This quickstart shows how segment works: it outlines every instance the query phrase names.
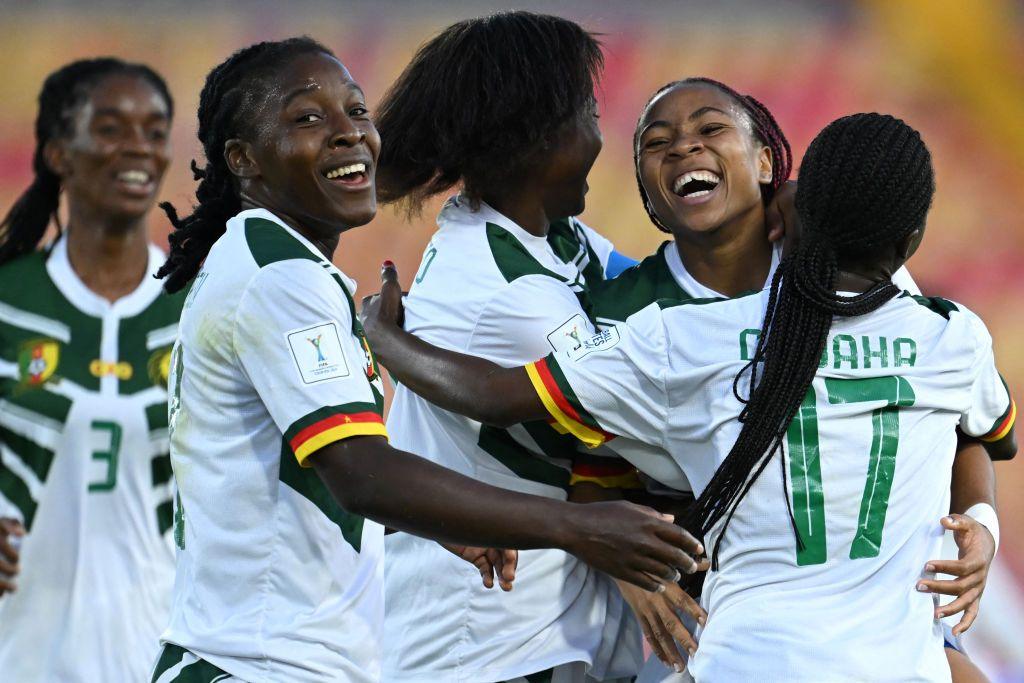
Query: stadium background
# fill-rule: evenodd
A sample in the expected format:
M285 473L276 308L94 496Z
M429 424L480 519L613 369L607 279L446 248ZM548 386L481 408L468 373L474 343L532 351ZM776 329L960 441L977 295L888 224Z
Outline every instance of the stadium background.
M708 75L756 96L770 106L792 142L797 160L820 127L841 114L873 110L897 114L921 130L935 157L938 191L926 242L910 266L923 291L966 302L985 319L992 331L1001 368L1019 400L1024 400L1024 320L1014 304L1024 299L1024 5L1008 0L870 0L837 2L729 0L722 2L522 2L519 7L566 15L603 34L607 65L599 98L605 147L591 175L585 221L606 233L624 253L639 258L651 252L664 238L647 220L637 197L631 160L631 137L638 113L649 95L664 82L691 75ZM69 60L108 53L148 63L166 76L178 105L173 134L175 156L161 196L184 208L194 188L187 163L200 151L194 136L197 98L207 71L235 49L255 41L308 33L335 50L367 92L372 107L422 42L450 21L506 8L490 2L376 0L365 2L70 2L1 0L0 12L0 208L4 213L29 180L35 98L45 75ZM997 465L1002 544L980 619L967 644L995 680L1024 680L1024 538L1024 467L1012 463ZM385 209L373 224L344 237L336 262L362 283L363 294L374 290L378 265L385 257L395 260L408 283L432 230L434 207L410 222ZM163 246L169 225L158 211L151 218L152 237Z

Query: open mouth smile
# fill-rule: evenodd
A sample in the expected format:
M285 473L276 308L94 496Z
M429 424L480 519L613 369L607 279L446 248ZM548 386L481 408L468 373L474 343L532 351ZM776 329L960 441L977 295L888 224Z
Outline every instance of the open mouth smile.
M357 162L352 164L332 166L322 172L322 174L329 182L351 189L362 189L370 184L370 180L367 171L367 164L362 162Z
M677 177L673 183L672 192L681 198L688 204L699 204L708 201L718 188L721 182L721 176L709 170L696 170L687 172Z

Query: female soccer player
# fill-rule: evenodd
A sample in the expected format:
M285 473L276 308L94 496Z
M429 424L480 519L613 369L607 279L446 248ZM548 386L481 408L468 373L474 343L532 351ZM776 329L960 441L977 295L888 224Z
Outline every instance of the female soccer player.
M170 622L153 681L201 680L375 681L380 679L383 525L456 543L515 548L560 547L609 572L653 590L696 563L683 550L695 551L700 545L653 511L620 503L597 509L511 492L483 484L388 446L381 415L383 399L376 364L353 310L354 283L330 263L342 231L370 222L376 211L374 176L380 142L358 84L329 50L308 37L254 45L237 52L210 72L200 98L198 134L206 156L194 212L182 220L168 207L174 227L171 255L161 273L172 293L191 283L172 360L170 412L171 457L179 494L174 515L178 562Z
M586 443L603 443L613 432L661 445L699 497L689 524L711 541L712 567L702 598L709 615L692 668L696 680L826 680L950 680L940 629L932 622L932 597L906 589L937 550L956 442L953 427L984 440L993 457L1013 457L1015 407L993 364L990 336L975 315L951 302L902 295L890 278L919 245L934 188L930 157L917 132L893 117L865 113L835 121L814 140L804 161L797 199L804 239L783 259L767 291L716 303L698 300L653 305L574 350L554 354L525 368L503 369L488 361L434 349L418 360L445 372L455 390L437 398L446 406L492 423L551 416ZM426 346L411 335L384 335L388 353ZM377 317L386 323L398 301L391 281ZM762 474L772 461L779 463L778 477Z
M16 577L0 582L0 624L0 671L10 681L139 681L147 676L167 614L173 571L170 471L166 430L167 369L182 299L163 295L154 275L165 255L148 241L146 224L169 161L173 101L162 78L147 66L104 57L70 63L47 77L39 97L32 184L9 211L0 227L0 517L0 572ZM56 216L63 191L69 224L45 251L35 251ZM21 557L12 549L12 538L21 540Z
M382 101L377 122L383 141L378 179L379 195L384 201L402 202L415 211L424 199L461 184L463 191L446 202L406 303L406 329L433 343L515 366L555 349L568 348L594 332L582 303L589 284L605 276L612 245L573 218L584 210L588 174L602 146L593 91L603 60L596 38L568 19L511 11L451 25L422 47ZM551 675L558 682L635 676L642 655L639 634L611 580L559 549L535 550L519 555L519 570L531 579L506 596L482 591L471 569L428 540L396 533L387 542L384 679L502 681L524 676ZM500 429L452 415L399 385L387 424L393 444L485 483L560 500L566 499L575 442L541 422Z

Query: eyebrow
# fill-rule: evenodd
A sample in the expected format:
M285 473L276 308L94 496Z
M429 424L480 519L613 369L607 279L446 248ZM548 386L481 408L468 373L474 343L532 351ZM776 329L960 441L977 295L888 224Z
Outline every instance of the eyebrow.
M299 88L298 88L287 95L284 100L284 104L285 106L295 98L303 94L315 91L320 89L320 85L315 82L311 82ZM349 83L347 87L358 94L360 98L365 100L365 95L361 88L354 83Z
M715 112L727 116L731 116L729 113L719 108L711 106L706 106L698 109L689 115L688 120L693 121L708 113ZM655 120L646 125L640 132L639 137L642 137L646 132L652 128L663 126L670 127L673 125L669 122L664 120Z
M93 116L112 116L117 117L124 116L124 112L116 108L110 107L97 109L93 114ZM170 119L166 112L155 111L150 114L150 118L155 116L164 119Z

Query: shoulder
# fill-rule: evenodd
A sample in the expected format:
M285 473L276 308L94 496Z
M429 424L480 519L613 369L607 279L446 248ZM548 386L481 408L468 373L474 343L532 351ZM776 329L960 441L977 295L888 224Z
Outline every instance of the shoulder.
M621 321L648 305L660 299L684 299L689 296L678 284L669 269L665 257L665 250L673 243L665 241L657 251L612 279L594 285L590 291L596 317L617 321Z
M485 222L484 230L490 255L498 271L507 283L511 283L520 278L532 275L538 275L551 278L559 282L566 283L567 279L545 267L533 256L524 244L514 235L496 223Z
M251 216L240 219L242 233L246 247L257 266L261 268L283 261L294 260L322 261L287 230L275 222L265 218Z
M37 251L21 256L0 266L0 299L11 302L21 300L29 303L43 292L52 289L53 285L46 268L47 252L41 251Z

